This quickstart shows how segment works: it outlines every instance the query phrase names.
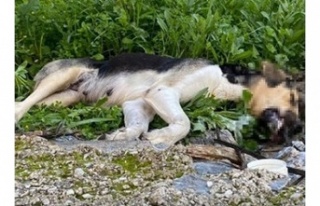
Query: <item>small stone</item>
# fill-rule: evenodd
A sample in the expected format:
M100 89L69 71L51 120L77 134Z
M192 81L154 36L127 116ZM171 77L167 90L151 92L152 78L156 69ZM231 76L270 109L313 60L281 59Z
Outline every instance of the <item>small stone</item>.
M131 188L130 187L130 186L126 184L121 187L126 190Z
M118 179L119 181L123 181L127 180L127 177L119 177Z
M167 195L168 197L167 190L165 187L161 187L159 188L158 188L150 194L149 199L151 205L169 205L166 203L168 203L166 199Z
M300 193L295 193L291 195L290 198L290 199L297 200L302 197L302 194Z
M292 145L297 149L300 151L305 151L305 144L301 141L292 141Z
M24 187L25 185L25 188L29 189L31 186L31 184L29 183L25 183Z
M137 179L133 179L135 180L132 180L132 185L136 187L140 186L139 185L139 181Z
M93 198L93 195L89 194L84 194L81 196L85 199Z
M50 204L50 200L47 198L46 197L42 197L41 200L44 206L45 205L49 205Z
M228 198L231 197L232 193L233 194L232 190L228 189L230 190L227 190L224 194L224 196Z
M173 158L175 160L179 160L180 158L178 155L174 155Z
M49 188L48 191L49 194L53 194L57 191L57 187L54 186L54 187Z
M215 195L215 197L219 198L223 198L224 194L218 193L213 194Z
M189 156L183 155L185 156L183 156L181 161L184 163L189 163L191 159Z
M75 193L73 189L68 189L70 190L67 190L66 194L69 195L74 195Z
M79 187L81 188L77 188L75 191L75 193L80 195L83 194L83 188Z
M65 206L69 206L74 205L74 202L71 200L67 200L64 204Z
M109 189L105 188L107 189L102 190L100 193L101 195L105 195L109 193Z
M41 203L40 202L40 201L39 197L34 197L30 199L30 204L34 204L33 205Z
M77 178L82 178L85 173L82 168L76 168L74 172L74 176Z
M209 188L213 186L213 182L211 181L207 181L207 187L209 187Z

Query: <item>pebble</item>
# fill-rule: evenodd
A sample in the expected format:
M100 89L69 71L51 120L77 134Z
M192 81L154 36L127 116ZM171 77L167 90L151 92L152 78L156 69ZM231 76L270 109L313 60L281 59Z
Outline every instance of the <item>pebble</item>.
M54 194L57 190L57 187L54 186L50 188L46 191L50 194Z
M226 198L227 196L227 198L231 197L232 193L233 194L232 190L228 189L230 190L227 190L224 194Z
M295 193L291 195L290 198L294 200L296 200L302 197L302 194L300 193Z
M67 206L75 205L73 204L75 203L71 200L66 200L68 201L65 201L64 205Z
M74 172L74 177L78 178L82 178L85 173L82 168L76 168Z
M86 199L93 198L93 195L86 193L88 194L83 194L82 197Z
M207 187L209 187L209 188L213 186L213 182L211 181L207 181Z
M74 195L75 193L73 189L68 189L70 190L67 190L66 194L69 195Z
M50 200L47 198L46 197L42 197L41 200L44 206L45 205L49 205L50 204Z

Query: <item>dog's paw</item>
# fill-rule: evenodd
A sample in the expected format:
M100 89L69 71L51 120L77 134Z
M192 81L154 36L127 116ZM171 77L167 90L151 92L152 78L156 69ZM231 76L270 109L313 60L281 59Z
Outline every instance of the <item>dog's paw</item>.
M169 141L165 138L162 136L154 136L150 133L147 133L143 135L143 139L146 139L151 142L152 145L155 150L160 151L164 151L168 149L169 148L174 145L174 143L173 141Z
M104 134L99 137L98 140L105 140L109 141L114 140L135 140L139 139L140 134L136 133L134 133L129 129L125 128L121 128L109 134Z

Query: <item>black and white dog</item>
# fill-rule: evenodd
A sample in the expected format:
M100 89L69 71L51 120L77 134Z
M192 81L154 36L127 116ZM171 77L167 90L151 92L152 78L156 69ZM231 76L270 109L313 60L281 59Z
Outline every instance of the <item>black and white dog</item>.
M125 127L107 135L109 139L117 140L138 138L142 136L147 139L157 148L166 148L174 144L186 136L190 129L190 121L179 103L187 102L204 89L208 88L208 96L221 99L236 100L242 96L243 90L248 89L253 95L250 104L251 111L254 116L264 121L274 134L274 139L284 138L287 134L290 127L298 121L298 92L287 84L287 75L269 62L262 62L262 72L258 74L251 74L240 67L233 68L226 65L221 67L203 59L182 59L137 53L119 55L107 61L96 61L88 59L71 59L57 60L49 63L42 68L35 77L36 85L33 93L21 102L17 102L15 108L15 119L17 123L34 104L44 104L48 105L58 101L67 106L82 101L86 103L93 103L104 97L108 98L107 105L122 105L125 121ZM149 124L153 119L156 113L169 125L163 128L149 131Z

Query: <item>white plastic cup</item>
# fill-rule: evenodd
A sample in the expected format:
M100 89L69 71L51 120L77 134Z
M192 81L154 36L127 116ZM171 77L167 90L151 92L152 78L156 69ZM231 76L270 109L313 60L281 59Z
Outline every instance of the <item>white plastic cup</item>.
M248 169L263 169L267 170L271 172L278 173L288 176L288 171L286 162L282 160L276 159L263 159L259 160L256 160L248 163L247 166Z

